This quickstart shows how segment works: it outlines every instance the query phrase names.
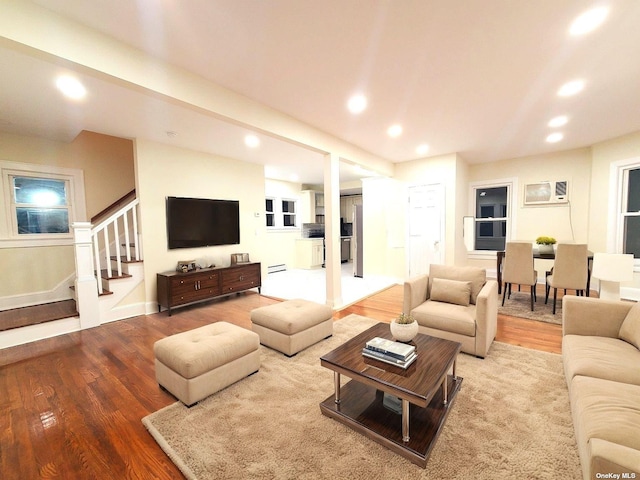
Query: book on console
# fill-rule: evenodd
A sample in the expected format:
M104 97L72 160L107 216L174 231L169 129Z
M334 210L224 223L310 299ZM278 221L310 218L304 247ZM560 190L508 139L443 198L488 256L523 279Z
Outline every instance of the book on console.
M376 337L366 342L365 348L372 351L380 352L392 357L402 360L407 360L411 355L415 353L416 346L402 343L378 337Z
M406 369L410 365L414 362L417 357L416 353L414 352L405 360L401 360L387 355L381 352L379 352L368 349L365 347L362 352L363 356L373 359L377 360Z

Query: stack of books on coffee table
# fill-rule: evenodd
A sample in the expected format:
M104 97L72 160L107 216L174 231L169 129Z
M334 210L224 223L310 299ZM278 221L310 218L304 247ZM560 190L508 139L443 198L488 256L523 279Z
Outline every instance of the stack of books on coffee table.
M410 365L414 362L417 357L416 352L416 346L410 345L378 337L376 337L366 342L362 352L363 356L381 361L393 365L406 369Z

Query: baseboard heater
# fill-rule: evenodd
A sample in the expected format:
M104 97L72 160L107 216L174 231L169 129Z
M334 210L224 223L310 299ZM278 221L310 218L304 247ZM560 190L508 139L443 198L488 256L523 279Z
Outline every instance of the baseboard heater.
M286 264L279 264L277 265L272 265L267 267L267 273L269 274L284 271L288 270L287 269Z

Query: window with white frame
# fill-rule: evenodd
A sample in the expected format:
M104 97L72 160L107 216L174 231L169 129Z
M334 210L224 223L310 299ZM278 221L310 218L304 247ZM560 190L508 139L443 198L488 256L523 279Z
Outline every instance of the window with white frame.
M70 232L71 203L69 197L69 180L56 178L45 178L37 176L10 175L11 186L13 191L11 207L17 235L66 234Z
M511 221L511 197L512 186L509 182L502 184L473 185L474 213L474 237L473 242L475 251L504 251Z
M636 260L636 264L640 264L640 163L629 167L622 170L621 208L619 213L620 217L619 221L620 225L618 230L620 233L618 242L620 253L633 254Z
M266 226L269 228L294 228L298 227L297 212L297 200L293 199L279 198L270 198L266 198L265 208Z
M271 198L266 198L265 214L266 222L266 227L275 227L275 211L274 209L275 199Z
M67 242L72 238L71 225L78 219L83 219L85 213L83 176L81 170L41 165L34 165L2 161L0 165L2 174L1 195L4 201L5 207L0 214L0 238L5 241L36 245L46 242L61 240Z
M297 227L296 216L296 200L282 200L282 211L283 227Z

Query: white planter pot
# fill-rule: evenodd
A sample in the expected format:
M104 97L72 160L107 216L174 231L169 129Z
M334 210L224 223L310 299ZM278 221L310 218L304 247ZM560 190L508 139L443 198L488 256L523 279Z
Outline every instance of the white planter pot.
M554 246L552 245L547 245L542 244L538 245L538 252L541 254L546 254L550 255L554 254Z
M394 321L390 322L390 330L392 335L396 341L403 342L410 342L418 333L418 323L414 321L413 323L407 324L399 324Z

